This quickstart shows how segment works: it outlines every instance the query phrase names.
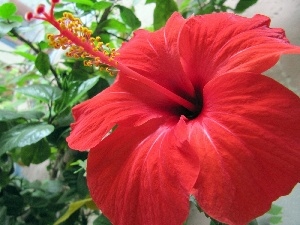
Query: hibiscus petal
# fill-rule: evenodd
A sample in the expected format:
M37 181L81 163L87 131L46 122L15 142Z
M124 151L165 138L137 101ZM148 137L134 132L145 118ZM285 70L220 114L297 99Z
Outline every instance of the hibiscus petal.
M184 97L189 100L194 98L194 89L188 77L185 75L180 63L178 48L178 37L181 29L186 20L178 13L174 13L168 21L165 27L155 32L150 32L143 30L136 31L134 37L129 42L124 44L119 51L120 55L116 57L116 60L127 66L141 75L150 79L177 94Z
M168 119L176 115L171 114L178 111L178 106L174 103L170 102L162 95L152 90L148 87L142 84L129 79L121 78L121 79L105 90L96 96L74 107L72 110L75 122L71 124L71 133L67 140L70 147L79 150L87 150L94 147L107 135L110 130L120 122L127 123L133 127L138 126L154 118L159 118L164 116L168 116Z
M271 202L283 195L287 195L300 180L300 144L299 140L300 134L300 98L272 79L262 75L248 74L228 74L211 80L204 88L204 103L203 110L200 116L189 124L190 136L190 143L198 152L200 163L200 172L195 187L195 195L201 208L212 217L222 222L237 225L245 224L251 220L264 213L270 208Z
M87 167L87 180L91 195L96 204L111 221L114 224L130 225L134 224L139 225L150 225L163 224L182 225L188 215L189 207L189 194L197 177L199 163L197 158L190 148L187 142L186 131L187 126L182 118L177 124L171 123L163 125L164 120L159 119L155 119L145 124L134 129L122 125L108 137L89 152Z
M261 15L257 15L252 18L246 18L232 14L226 13L220 13L201 16L196 16L189 19L183 27L179 39L179 50L183 66L186 73L191 79L193 84L196 84L197 88L201 89L206 83L214 77L228 73L237 72L244 72L261 73L272 67L278 60L280 55L284 53L300 53L300 48L289 44L282 29L273 29L269 28L270 18Z

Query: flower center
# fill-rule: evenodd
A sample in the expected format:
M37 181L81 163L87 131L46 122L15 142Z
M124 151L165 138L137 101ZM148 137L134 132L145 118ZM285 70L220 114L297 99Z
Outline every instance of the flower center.
M194 110L190 110L185 108L184 109L182 114L188 119L191 120L196 118L201 113L203 106L203 98L201 93L197 91L196 94L196 100L194 104Z

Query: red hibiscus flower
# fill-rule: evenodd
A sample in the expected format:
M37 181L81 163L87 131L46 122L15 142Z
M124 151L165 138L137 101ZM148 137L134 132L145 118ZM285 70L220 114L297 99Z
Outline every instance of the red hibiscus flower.
M103 212L114 224L129 225L181 225L188 217L190 196L194 196L202 210L220 222L236 225L245 224L268 210L272 202L280 196L288 194L300 179L300 102L299 97L275 81L261 74L275 64L282 53L300 53L300 48L289 44L282 29L269 29L270 19L261 15L257 15L250 19L227 13L223 13L192 17L186 20L175 12L164 27L154 33L139 29L130 41L122 46L115 58L119 74L114 84L93 98L74 107L73 112L75 120L71 133L67 140L71 148L81 150L90 150L87 165L87 179L92 198Z
M170 224L182 224L188 216L190 195L194 195L200 206L206 213L219 221L230 224L244 224L267 211L273 201L280 196L288 194L300 179L300 98L275 81L260 74L275 64L282 53L296 52L300 53L300 49L289 44L282 30L269 28L269 18L259 15L250 19L226 13L198 16L185 20L176 12L161 30L152 33L142 30L136 32L134 37L119 50L118 62L136 72L140 76L135 76L121 68L116 83L95 97L73 108L75 120L68 142L70 147L83 150L90 149L87 167L88 184L92 197L99 207L111 220L114 224L130 225L135 224L149 225ZM114 126L118 126L109 136L105 137ZM148 85L144 78L158 85ZM170 91L175 97L169 96Z

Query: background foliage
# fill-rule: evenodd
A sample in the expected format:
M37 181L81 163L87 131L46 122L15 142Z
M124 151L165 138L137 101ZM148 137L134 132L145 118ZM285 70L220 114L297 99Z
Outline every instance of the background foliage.
M82 60L67 58L63 56L57 57L58 51L50 48L44 38L40 40L34 40L23 31L27 29L32 32L36 30L47 33L54 30L49 24L38 22L27 23L21 16L16 14L18 8L12 3L5 3L0 6L0 37L9 37L20 44L10 53L23 57L22 63L14 64L8 61L0 63L0 211L0 224L7 225L63 224L68 225L85 224L106 225L111 224L95 206L89 195L88 189L86 185L85 168L86 152L74 151L67 146L66 139L70 131L70 125L72 121L71 108L75 105L94 96L110 85L114 78L104 71L100 71L90 67L84 67ZM133 5L127 6L123 5L121 1L75 0L64 0L56 9L56 16L60 17L65 11L71 12L82 19L85 24L93 30L93 36L100 36L105 43L117 48L124 42L129 40L134 30L140 28L141 22L136 15ZM163 26L171 14L175 11L180 11L185 18L193 14L201 14L224 11L240 13L253 4L258 0L240 0L234 9L226 6L226 0L183 0L180 4L172 0L147 0L145 4L155 4L153 15L153 26L148 30L156 30ZM35 164L39 164L46 161L48 165L46 169L49 175L47 179L30 182L20 171L25 167ZM272 214L275 224L280 218L280 209L273 208ZM210 224L218 224L215 220Z

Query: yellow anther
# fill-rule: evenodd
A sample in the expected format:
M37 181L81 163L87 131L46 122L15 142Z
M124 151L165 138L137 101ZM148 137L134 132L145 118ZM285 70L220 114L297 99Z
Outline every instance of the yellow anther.
M112 72L109 67L105 66L101 60L102 58L96 56L96 52L101 51L106 57L105 61L114 61L114 57L118 54L117 53L115 48L110 49L110 44L108 43L105 44L102 42L100 37L92 37L92 31L83 25L79 18L74 17L71 13L63 12L63 17L57 20L60 27L59 31L70 31L65 33L63 32L66 37L62 34L56 35L51 34L47 35L47 39L49 40L49 44L55 48L69 49L66 54L69 57L79 58L83 58L85 60L83 62L85 66L93 66L97 67L101 70L105 70L112 75ZM77 41L76 44L72 42L69 36L75 36ZM80 39L80 43L78 43ZM87 49L87 53L85 49Z

